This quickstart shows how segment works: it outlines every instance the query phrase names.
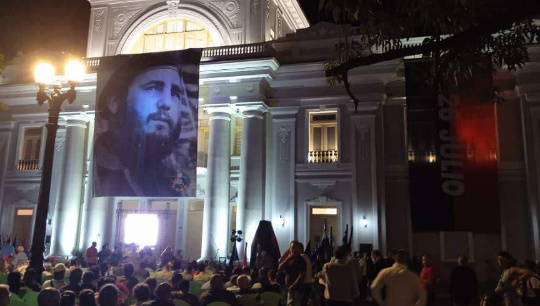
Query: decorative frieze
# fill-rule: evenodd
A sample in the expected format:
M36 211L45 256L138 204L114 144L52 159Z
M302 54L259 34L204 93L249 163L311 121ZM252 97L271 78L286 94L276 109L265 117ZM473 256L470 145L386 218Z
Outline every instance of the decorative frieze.
M112 20L113 24L113 27L110 39L117 39L120 33L133 17L141 11L141 9L139 8L131 8L133 9L119 10L115 11L113 15L114 16Z
M282 125L278 127L277 132L277 137L279 141L278 144L278 150L281 163L282 162L288 162L289 160L290 146L291 127L288 125Z
M98 32L100 29L102 25L103 20L103 16L105 12L106 8L103 8L95 10L94 15L94 19L93 23L94 27L94 31Z
M238 1L234 0L229 0L227 1L211 1L210 4L218 8L229 20L234 28L240 27L239 26L239 16L238 18L240 7Z
M367 122L363 122L358 124L357 128L358 142L358 157L360 163L365 163L369 162L370 158L371 146L371 131L370 127Z

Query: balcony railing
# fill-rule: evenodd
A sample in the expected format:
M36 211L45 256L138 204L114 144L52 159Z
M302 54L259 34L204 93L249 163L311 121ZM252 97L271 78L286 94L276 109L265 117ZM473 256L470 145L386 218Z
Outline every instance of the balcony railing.
M328 151L309 151L308 155L308 159L309 163L337 163L339 159L338 151L336 150L330 150Z
M271 43L264 42L260 43L214 47L204 48L201 61L204 62L224 60L255 58L268 57L272 56L274 52ZM100 62L99 56L94 58L86 58L87 72L97 72Z
M39 168L39 160L37 159L28 159L24 160L20 160L18 161L17 170L23 171L26 170L38 170Z

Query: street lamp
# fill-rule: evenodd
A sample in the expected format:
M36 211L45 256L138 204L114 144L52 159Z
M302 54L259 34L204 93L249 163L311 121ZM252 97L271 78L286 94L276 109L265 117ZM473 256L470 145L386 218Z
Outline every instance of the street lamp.
M49 202L52 172L55 147L55 140L58 127L59 114L61 110L61 106L64 101L68 100L71 105L76 98L76 92L75 88L76 84L84 79L85 71L83 64L78 61L71 61L66 64L65 77L69 85L69 89L62 93L62 86L56 77L54 69L52 65L46 63L42 63L36 66L34 73L36 83L38 84L39 89L36 96L37 101L40 106L47 102L49 105L49 111L48 121L46 125L47 133L40 188L31 250L30 267L36 269L38 281L41 281L41 275L44 269L43 267L47 218L49 207ZM51 88L51 92L47 94L46 90L49 85Z

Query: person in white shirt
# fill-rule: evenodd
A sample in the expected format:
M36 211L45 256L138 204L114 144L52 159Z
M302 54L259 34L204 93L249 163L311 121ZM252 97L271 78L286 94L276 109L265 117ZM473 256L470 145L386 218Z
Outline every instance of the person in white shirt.
M391 306L424 306L426 301L426 293L422 286L421 280L419 276L409 270L406 264L409 256L407 250L398 250L393 255L395 262L391 267L382 270L375 279L371 285L371 291L373 299L380 305ZM383 287L386 291L386 299L383 300L382 295Z
M327 306L336 306L351 305L359 298L359 289L356 272L352 269L347 256L348 255L347 246L341 246L335 253L335 257L330 262L325 264L322 270L318 275L325 285L324 296Z

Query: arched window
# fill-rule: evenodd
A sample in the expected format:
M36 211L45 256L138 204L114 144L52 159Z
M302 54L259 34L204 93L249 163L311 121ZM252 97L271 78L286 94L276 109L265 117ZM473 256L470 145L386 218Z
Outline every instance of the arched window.
M141 53L165 51L186 49L191 48L202 48L215 46L218 42L210 31L200 22L186 18L177 18L158 22L152 25L142 32L133 45L130 53Z

